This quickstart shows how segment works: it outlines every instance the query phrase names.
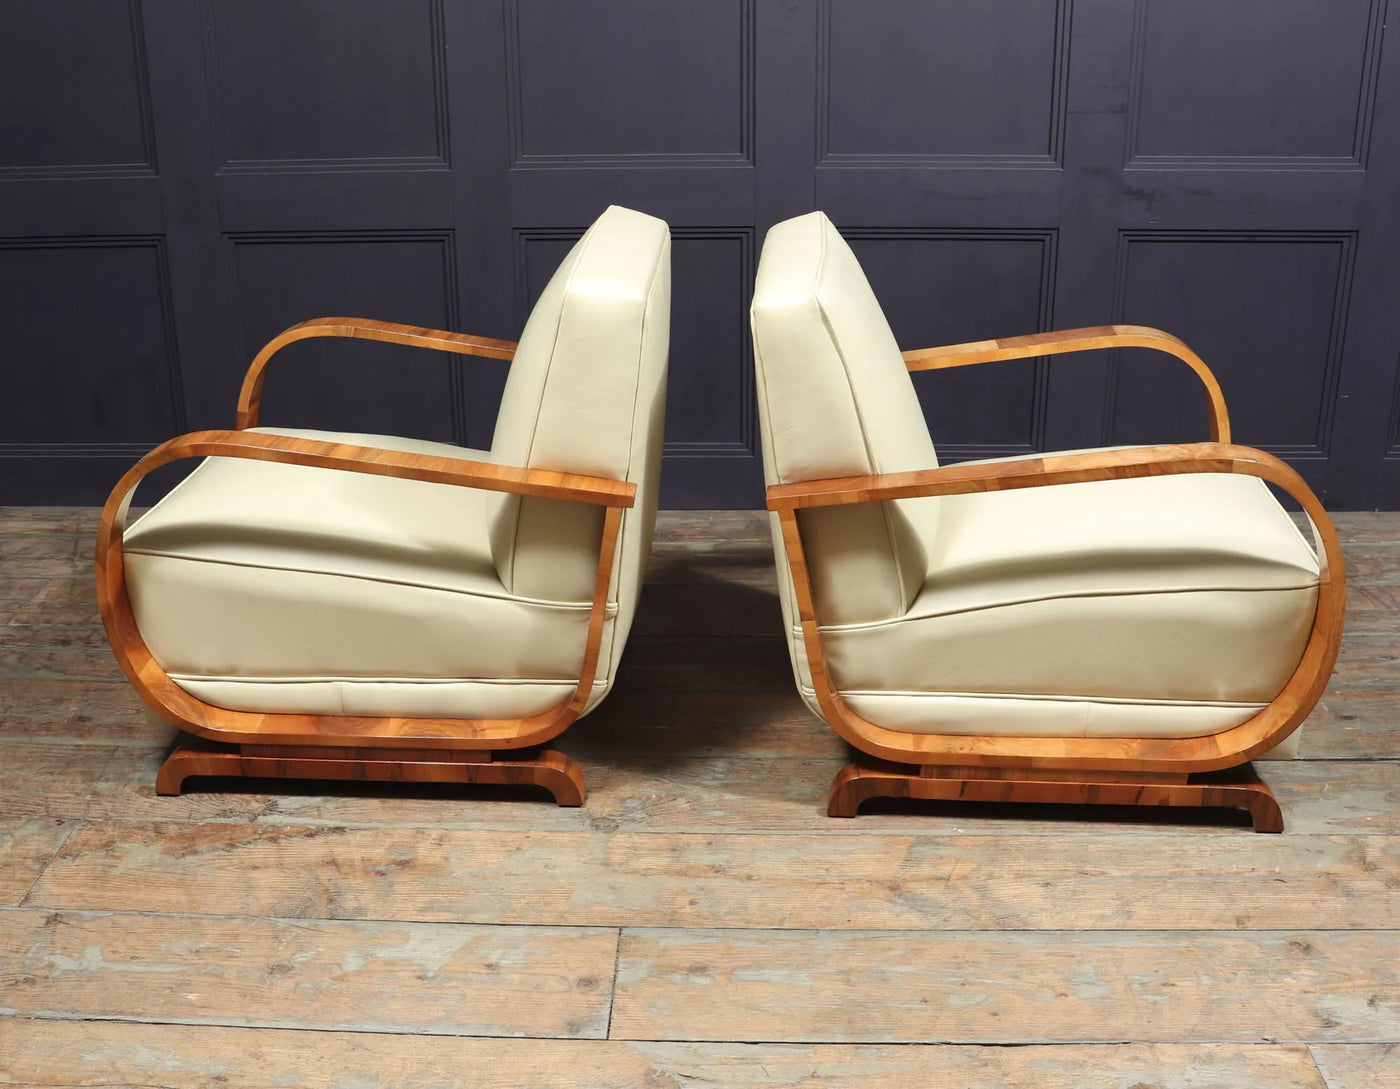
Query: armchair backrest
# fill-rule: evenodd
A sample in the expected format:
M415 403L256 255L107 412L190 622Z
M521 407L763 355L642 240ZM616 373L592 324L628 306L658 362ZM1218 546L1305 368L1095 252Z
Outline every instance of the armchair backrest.
M670 238L665 221L613 205L604 212L566 256L533 309L511 364L492 441L493 462L621 479L637 484L636 506L624 511L610 597L619 605L612 638L617 646L629 630L649 552L656 510L664 418L670 306ZM513 497L503 504L493 527L493 554L503 585L513 594L550 600L589 600L595 585L602 520L600 507L533 497ZM603 656L615 666L617 654Z
M854 254L824 213L816 212L774 225L765 238L751 311L765 475L769 484L933 468L938 462L913 384L891 330ZM927 573L924 545L936 526L937 503L922 499L803 511L799 519L819 617L823 623L865 622L903 615Z

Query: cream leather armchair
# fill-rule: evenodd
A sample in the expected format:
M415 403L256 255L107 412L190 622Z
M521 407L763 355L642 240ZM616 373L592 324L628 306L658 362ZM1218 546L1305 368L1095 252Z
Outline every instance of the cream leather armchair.
M188 774L539 783L565 805L581 805L585 786L576 763L541 746L602 701L611 686L638 599L654 522L661 454L669 331L670 241L665 222L615 206L606 211L568 254L534 308L519 344L341 317L318 319L288 329L259 352L244 381L236 430L189 434L156 448L119 482L103 512L96 557L99 601L109 640L130 682L157 713L191 734L159 772L158 792L178 793ZM512 361L490 452L407 438L258 427L266 365L280 348L298 339L324 336L365 338ZM128 529L125 515L135 484L153 468L180 458L204 458L194 472Z
M1338 654L1345 600L1343 562L1333 525L1315 496L1289 466L1264 452L1231 444L1224 399L1207 366L1178 339L1154 329L1108 326L901 353L854 255L824 214L815 213L776 225L765 240L751 312L762 440L782 604L797 685L810 708L869 757L843 769L833 785L828 812L850 817L873 796L1248 807L1258 830L1281 831L1279 807L1247 762L1284 742L1316 704ZM940 467L908 372L1113 347L1153 347L1178 357L1202 378L1211 409L1211 442L1092 450ZM1293 495L1312 521L1315 548L1303 537L1264 481Z

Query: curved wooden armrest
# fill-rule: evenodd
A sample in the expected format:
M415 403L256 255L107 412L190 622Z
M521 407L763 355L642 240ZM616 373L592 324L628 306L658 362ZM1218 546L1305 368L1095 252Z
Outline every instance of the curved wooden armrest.
M239 744L380 746L476 749L529 748L551 740L583 712L592 693L598 665L623 509L634 505L636 486L630 482L247 431L214 430L183 435L156 448L120 479L104 507L98 529L95 560L98 605L107 635L121 668L137 692L167 720L198 736ZM209 456L234 457L303 465L589 503L603 507L598 563L579 680L572 693L556 707L526 717L503 719L368 717L228 710L204 702L182 689L155 659L141 635L132 610L125 578L123 537L130 500L140 480L153 469L178 459Z
M799 509L908 498L969 493L1190 472L1241 473L1260 476L1287 489L1294 480L1307 492L1307 488L1292 468L1278 458L1254 448L1212 442L1123 448L966 464L897 473L831 478L770 486L766 492L769 510Z
M635 502L635 483L567 473L360 446L258 432L213 430L184 435L170 440L150 452L118 481L104 509L98 533L98 553L103 556L113 544L119 545L129 502L140 480L156 468L180 459L220 456L294 464L587 503L607 507L632 507Z
M1161 351L1181 359L1195 372L1205 387L1209 403L1211 441L1230 443L1230 429L1224 397L1218 382L1208 366L1180 339L1164 331L1144 326L1112 325L1048 332L1016 337L965 343L903 352L903 357L910 372L1108 348L1138 347Z
M271 340L262 348L249 366L240 392L236 422L238 430L258 426L262 392L268 364L273 356L285 346L299 340L323 337L337 337L373 340L510 361L514 357L517 342L367 319L342 317L321 317L302 322L287 329Z
M1099 451L899 473L822 480L775 486L768 489L768 507L778 513L810 672L823 715L846 740L872 755L905 763L1070 768L1080 771L1121 770L1160 772L1203 771L1230 767L1274 747L1304 720L1322 694L1338 655L1345 612L1345 568L1340 543L1330 517L1302 478L1282 460L1256 449L1228 444L1202 443ZM1198 472L1233 473L1254 476L1282 488L1302 505L1312 525L1319 567L1316 610L1311 634L1293 675L1266 708L1242 724L1205 738L1142 738L1026 737L905 732L868 722L848 706L834 684L827 665L797 515L800 509L923 496L945 495Z
M1340 544L1329 516L1311 489L1292 467L1273 455L1251 447L1214 442L1115 449L875 475L837 478L771 486L767 492L767 508L782 513L803 509L897 499L960 494L1184 473L1227 473L1255 476L1281 488L1300 503L1311 520L1324 579L1329 569L1340 574L1344 570Z

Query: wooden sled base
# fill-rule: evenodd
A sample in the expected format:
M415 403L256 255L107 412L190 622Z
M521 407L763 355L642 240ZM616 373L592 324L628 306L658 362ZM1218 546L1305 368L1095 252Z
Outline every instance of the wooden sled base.
M1104 772L988 767L902 765L868 758L844 767L832 782L827 815L834 817L854 817L863 801L877 797L964 801L1050 803L1101 805L1247 808L1256 832L1283 832L1282 814L1274 796L1249 763L1220 771L1189 774L1159 774L1139 772Z
M354 747L223 744L185 736L162 765L156 778L157 795L180 795L185 779L194 776L428 783L524 784L545 787L560 806L580 807L587 793L579 764L558 751L543 749L506 750L503 757L485 750L413 749Z

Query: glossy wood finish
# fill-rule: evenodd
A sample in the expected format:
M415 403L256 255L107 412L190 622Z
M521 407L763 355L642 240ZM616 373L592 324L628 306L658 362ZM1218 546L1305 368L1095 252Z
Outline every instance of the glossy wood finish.
M1277 801L1249 764L1190 777L1163 777L1150 774L1074 772L1057 775L1052 771L966 767L912 767L880 762L855 762L842 769L833 781L828 802L828 816L853 818L863 802L876 797L932 800L1095 805L1247 808L1256 832L1282 833L1284 824ZM989 769L1000 773L988 776Z
M123 522L132 491L145 475L165 464L186 458L229 457L315 467L579 502L608 507L631 507L635 501L635 485L626 481L411 452L360 446L271 433L222 430L195 432L166 441L145 457L120 480L107 507L113 518L98 529L100 534L115 527L119 515Z
M1308 1053L1332 1054L1326 1089L1398 1089L1400 902L1400 674L1394 659L1400 639L1400 514L1338 515L1352 598L1343 650L1330 689L1303 729L1304 760L1257 763L1289 818L1287 836L1255 836L1237 813L1144 808L1129 820L1112 807L872 802L857 821L827 818L824 794L849 751L830 727L806 709L790 679L767 514L661 511L644 591L626 651L626 684L554 744L583 765L590 796L582 809L527 802L524 788L193 780L182 797L156 797L151 785L176 731L147 717L108 649L95 603L89 553L99 510L0 509L0 845L0 867L1 970L0 1067L18 1084L320 1089L441 1084L467 1069L474 1089L665 1086L1016 1089L1325 1089ZM613 940L620 930L628 953L618 972ZM756 1030L795 1043L753 1043Z
M1052 485L1191 473L1234 473L1256 476L1291 491L1296 489L1311 495L1306 485L1287 464L1272 455L1249 447L1212 443L1195 443L1099 450L1069 454L1047 454L991 463L971 463L897 473L824 479L771 486L768 491L768 509L780 511L917 497L1011 490ZM1311 505L1326 517L1315 497Z
M1147 348L1173 355L1187 364L1204 384L1209 403L1210 437L1213 442L1230 443L1230 428L1224 395L1216 378L1204 361L1178 337L1159 329L1129 325L1112 325L1065 330L907 351L903 356L910 371L952 368L975 364L1037 357L1100 349Z
M97 600L110 645L129 681L146 702L170 722L199 737L233 744L487 750L537 747L558 735L582 712L591 693L597 667L623 508L635 504L636 484L624 481L239 430L199 432L169 440L147 455L118 482L101 514L96 549ZM155 660L134 621L125 583L122 544L128 509L137 484L152 470L176 460L211 456L243 458L424 481L586 503L605 508L598 563L579 682L568 699L548 711L518 719L384 718L243 712L212 706L181 689ZM240 419L256 422L259 392L268 360L278 347L304 337L352 335L509 359L511 343L361 320L331 318L304 323L286 331L261 352L250 369L240 404ZM183 770L210 764L230 768L226 754L215 757L194 750L176 753L163 781L176 789L184 775L212 773ZM257 762L258 774L274 774L270 755L244 755L236 759ZM362 770L363 760L351 759L335 764L352 779ZM561 782L555 795L570 798L572 788ZM537 773L557 780L555 763ZM333 763L324 757L316 766L324 773ZM579 793L582 797L582 776L573 775ZM487 778L462 779L452 781L507 781Z
M822 714L842 737L866 753L894 763L943 766L1074 769L1083 772L1205 772L1239 765L1279 744L1302 723L1320 698L1339 652L1346 607L1345 566L1335 528L1319 500L1290 466L1262 450L1218 442L1093 451L871 476L827 479L771 486L767 506L779 515L811 675ZM844 702L827 668L797 516L800 509L928 496L947 495L1198 472L1235 473L1257 477L1280 488L1299 502L1311 523L1320 570L1317 608L1311 635L1293 675L1270 705L1245 723L1211 736L1188 738L1083 738L970 736L890 730L865 720ZM1192 363L1212 395L1212 430L1229 434L1223 403L1214 411L1218 386L1200 361L1169 334L1129 327L1105 327L907 353L911 365L950 366L1043 354L1048 347L1162 346ZM851 806L836 796L843 789L840 779L833 789L833 806L842 811ZM1087 776L1085 788L1098 782Z
M186 779L196 776L389 782L518 785L541 786L550 792L560 806L580 807L587 793L583 773L576 762L555 750L519 754L507 759L495 759L490 752L325 747L321 752L310 746L226 746L197 739L182 741L161 766L156 782L156 794L170 796L181 794Z
M199 736L232 742L335 745L346 744L401 746L407 742L430 747L496 748L536 746L558 735L582 711L592 687L599 654L611 574L621 519L621 504L630 504L631 496L617 496L617 490L634 486L606 480L591 501L606 505L598 568L581 677L572 695L555 709L521 719L481 719L375 718L244 712L218 708L197 699L178 686L155 660L139 634L126 592L120 539L133 488L145 472L178 456L248 456L288 462L374 473L386 465L398 469L407 455L365 449L371 460L358 461L353 452L364 449L283 437L215 432L173 440L154 451L122 479L105 509L99 530L97 560L98 602L111 644L128 679L147 702L170 721ZM459 473L445 467L452 459L429 458L440 465L391 474L475 486L479 480L498 490L519 491L529 486L536 495L547 485L520 484L499 476L479 477L469 461ZM302 452L297 447L307 441L332 453ZM575 478L566 488L577 495L589 478ZM546 474L561 479L568 474Z
M258 353L247 371L239 396L236 426L241 429L259 426L262 393L268 365L275 354L291 343L311 338L336 337L370 340L511 361L517 346L516 342L361 318L324 317L309 320L290 327L267 343Z

